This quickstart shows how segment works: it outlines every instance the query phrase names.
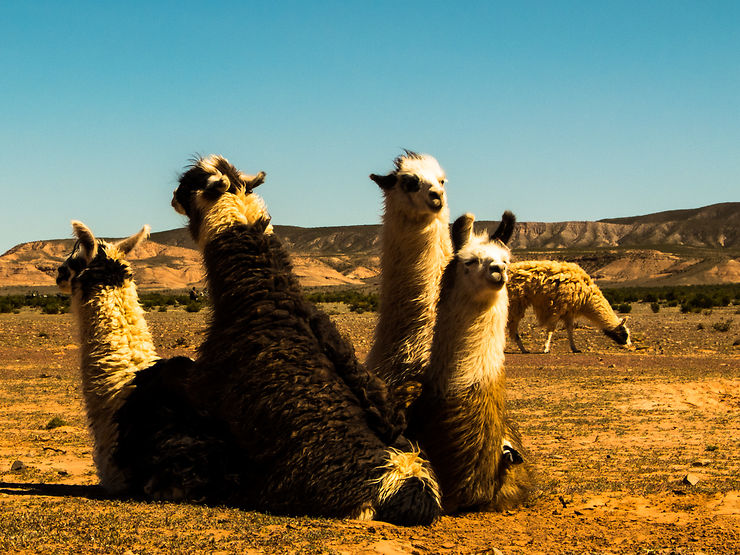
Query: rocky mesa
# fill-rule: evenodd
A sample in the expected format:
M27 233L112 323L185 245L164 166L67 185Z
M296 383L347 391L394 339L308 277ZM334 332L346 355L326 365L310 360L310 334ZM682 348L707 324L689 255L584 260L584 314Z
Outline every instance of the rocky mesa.
M556 259L577 262L596 278L601 285L686 285L704 283L740 283L740 201L713 205L695 209L667 211L640 216L596 221L544 222L519 222L512 243L516 259ZM308 228L275 225L275 232L283 240L293 259L296 272L304 286L371 286L377 283L379 272L379 225L367 225ZM151 239L132 254L138 284L143 289L175 290L205 285L199 255L185 228L152 233ZM53 286L56 269L70 251L74 242L70 238L18 244L0 257L0 288L27 288ZM483 222L478 223L492 230L498 222Z

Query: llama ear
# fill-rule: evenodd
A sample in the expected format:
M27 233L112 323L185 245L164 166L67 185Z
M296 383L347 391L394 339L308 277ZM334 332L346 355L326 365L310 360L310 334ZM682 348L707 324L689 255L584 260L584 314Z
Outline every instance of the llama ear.
M622 325L626 324L626 323L629 318L629 316L624 316L620 321L620 325Z
M475 218L473 214L467 213L455 220L452 226L451 235L454 252L457 252L468 243L473 232L473 225Z
M503 213L501 221L495 232L490 236L490 240L493 241L497 240L506 245L510 239L513 233L516 221L515 215L510 211L507 210Z
M396 183L397 177L395 173L392 173L387 175L382 176L375 174L370 174L370 179L374 181L380 188L384 190L388 190L394 187Z
M139 232L117 243L116 248L124 254L127 254L146 239L149 237L150 229L150 225L144 225Z
M71 224L73 228L73 232L79 241L82 253L87 263L94 259L97 253L97 241L90 229L80 221L71 220Z
M264 171L260 171L258 174L246 182L246 187L247 191L250 191L262 184L265 180L266 174Z

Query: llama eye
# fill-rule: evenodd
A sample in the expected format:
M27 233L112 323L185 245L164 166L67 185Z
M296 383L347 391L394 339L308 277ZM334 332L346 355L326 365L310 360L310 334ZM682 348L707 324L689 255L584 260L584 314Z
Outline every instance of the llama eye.
M467 268L468 267L472 266L478 263L478 261L477 259L473 259L471 260L465 261L464 264Z

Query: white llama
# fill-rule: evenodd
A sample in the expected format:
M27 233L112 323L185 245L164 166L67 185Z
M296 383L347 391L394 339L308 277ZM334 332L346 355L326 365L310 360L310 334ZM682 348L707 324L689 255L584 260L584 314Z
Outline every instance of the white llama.
M94 439L94 459L101 484L110 493L126 491L128 484L125 473L114 460L118 437L118 428L115 421L116 413L123 405L132 388L131 384L137 372L152 365L158 359L138 296L131 269L124 257L148 236L149 227L145 226L137 233L115 244L96 239L92 233L82 222L73 221L72 226L77 239L73 252L67 260L58 270L56 281L62 291L71 293L71 305L79 327L82 385L88 420Z
M528 466L522 463L520 437L506 415L505 397L504 347L506 339L507 303L506 285L510 253L505 245L513 232L515 220L512 212L505 212L497 231L491 236L473 234L473 215L467 214L455 221L452 231L454 256L443 274L429 368L424 379L422 395L410 411L409 436L418 439L427 453L438 477L443 494L443 506L446 512L479 509L502 509L514 507L526 497L530 482Z
M426 154L419 154L407 150L394 160L395 171L383 176L373 174L369 177L380 186L384 196L384 210L381 237L381 262L380 309L372 347L366 361L368 368L380 375L401 398L406 405L418 394L418 384L429 359L441 274L453 254L449 236L449 214L445 192L446 176L436 159Z
M575 353L580 352L574 343L573 329L575 318L582 317L590 321L602 329L603 333L620 345L631 346L630 332L626 325L627 317L619 318L590 276L577 264L565 262L542 260L544 261L524 261L512 264L510 268L508 333L523 353L528 352L523 344L518 331L519 323L528 307L532 306L539 324L547 329L547 337L544 347L544 353L550 352L552 335L559 321L563 321L567 332L571 350Z

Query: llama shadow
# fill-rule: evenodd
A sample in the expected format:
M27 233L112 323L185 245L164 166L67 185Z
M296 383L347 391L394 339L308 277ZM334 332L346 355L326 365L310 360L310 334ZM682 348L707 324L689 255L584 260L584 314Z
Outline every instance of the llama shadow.
M92 500L100 500L113 498L100 486L96 485L80 485L58 484L34 483L16 483L0 481L0 494L26 496L73 497L84 498Z

